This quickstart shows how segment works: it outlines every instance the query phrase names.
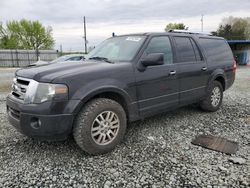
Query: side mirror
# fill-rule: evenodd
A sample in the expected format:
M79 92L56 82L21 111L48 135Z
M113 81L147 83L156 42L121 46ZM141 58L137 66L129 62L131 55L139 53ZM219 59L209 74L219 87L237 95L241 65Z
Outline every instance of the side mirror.
M164 54L162 53L153 53L149 54L140 61L138 68L140 71L144 71L147 66L152 66L163 65L164 63Z

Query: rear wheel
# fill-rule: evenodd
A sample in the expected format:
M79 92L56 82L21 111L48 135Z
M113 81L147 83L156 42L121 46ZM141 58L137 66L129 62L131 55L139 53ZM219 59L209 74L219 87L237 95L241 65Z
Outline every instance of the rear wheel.
M115 101L109 99L103 98L99 98L91 101L86 104L80 112L77 117L75 123L73 133L74 138L76 142L79 146L81 148L85 151L90 154L102 154L110 151L114 149L116 145L120 143L124 136L126 129L126 115L121 105Z
M221 83L217 81L214 81L211 86L208 92L208 94L205 100L203 100L200 104L200 106L203 110L212 112L217 111L220 107L222 103L223 95L223 89Z

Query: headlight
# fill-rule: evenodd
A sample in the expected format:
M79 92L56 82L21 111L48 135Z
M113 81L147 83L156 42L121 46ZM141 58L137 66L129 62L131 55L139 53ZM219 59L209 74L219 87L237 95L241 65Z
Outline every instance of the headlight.
M40 83L33 80L31 81L29 85L25 96L24 102L27 103L42 103L46 101L55 100L67 100L68 98L68 88L66 85L62 84L58 84Z

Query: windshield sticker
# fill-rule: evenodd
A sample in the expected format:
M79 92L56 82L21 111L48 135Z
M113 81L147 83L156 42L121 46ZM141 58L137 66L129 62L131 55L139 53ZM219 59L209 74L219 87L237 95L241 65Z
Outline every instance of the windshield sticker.
M126 37L128 38L125 40L131 41L138 42L142 39L139 37Z

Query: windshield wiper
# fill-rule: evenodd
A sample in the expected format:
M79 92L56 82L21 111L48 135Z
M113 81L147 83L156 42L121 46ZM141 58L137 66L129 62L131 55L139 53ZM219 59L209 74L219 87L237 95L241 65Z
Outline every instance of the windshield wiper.
M108 63L113 63L111 64L115 63L111 61L107 58L103 57L95 56L96 57L91 57L88 59L92 60L90 59L95 60L97 60L104 61Z
M112 63L115 63L111 61L107 58L98 56L93 57L89 58L90 59L104 61L110 63L114 64Z

